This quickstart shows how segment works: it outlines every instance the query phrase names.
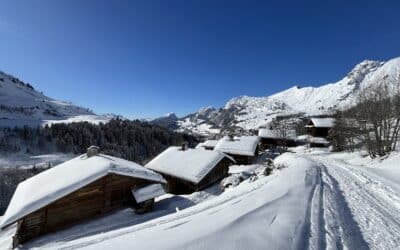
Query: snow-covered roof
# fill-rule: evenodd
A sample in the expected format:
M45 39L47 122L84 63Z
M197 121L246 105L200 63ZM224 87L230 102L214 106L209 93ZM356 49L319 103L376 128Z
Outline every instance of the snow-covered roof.
M335 123L335 119L333 118L312 118L310 119L314 126L312 127L318 127L329 128L334 127Z
M145 186L145 187L134 190L132 190L132 193L137 203L138 202L139 203L144 201L149 200L162 195L166 193L161 185L162 184L153 184Z
M193 149L181 150L181 147L172 146L165 150L146 165L144 166L161 173L173 176L195 183L199 183L223 158L228 158L233 161L235 161L227 155L221 152L201 149Z
M237 155L254 156L255 156L256 149L258 145L259 140L259 136L248 136L236 137L232 140L227 136L226 136L219 140L219 141L215 147L214 150L220 151L225 153Z
M267 128L260 128L258 131L258 136L262 138L282 138L276 130L272 130Z
M56 166L24 181L19 184L5 213L0 224L0 228L4 228L25 216L77 190L110 173L149 180L159 182L166 183L165 179L160 175L133 162L101 154L90 157L84 154Z
M204 142L200 143L195 147L198 148L211 147L215 147L215 146L218 142L218 140L207 140Z

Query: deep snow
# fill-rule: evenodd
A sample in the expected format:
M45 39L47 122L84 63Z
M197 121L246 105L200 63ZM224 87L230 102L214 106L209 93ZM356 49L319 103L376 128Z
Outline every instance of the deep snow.
M98 220L94 220L57 233L45 236L27 244L22 248L59 249L190 249L393 249L400 246L400 202L399 189L400 171L398 165L400 153L394 153L386 159L370 159L359 153L330 153L325 149L308 149L304 146L292 149L293 153L286 153L276 158L274 163L279 167L269 176L260 175L263 165L231 166L230 174L249 172L258 174L258 178L248 179L236 186L222 191L217 185L201 192L183 196L164 195L158 199L155 211L139 217L128 208ZM0 242L7 240L7 234L3 232Z

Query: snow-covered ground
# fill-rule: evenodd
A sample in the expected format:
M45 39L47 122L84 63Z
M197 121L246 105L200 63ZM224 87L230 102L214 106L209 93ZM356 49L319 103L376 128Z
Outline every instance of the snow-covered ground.
M35 127L47 124L62 123L85 121L97 124L101 122L106 123L116 115L98 115L86 108L74 105L72 103L54 99L46 96L42 93L36 90L30 85L12 76L0 71L0 127L29 126Z
M216 134L220 133L220 129L216 128L213 128L212 125L205 123L201 123L204 122L200 119L196 121L198 122L193 122L188 118L186 118L186 119L182 121L178 121L177 125L181 128L177 129L178 132L184 132L188 130L195 134L205 135L209 135Z
M400 153L394 153L386 159L370 159L358 153L331 153L323 149L310 150L302 146L275 158L275 164L281 168L275 170L271 176L263 176L259 170L263 165L233 166L230 170L231 175L246 172L259 173L257 179L249 178L235 187L231 187L223 191L216 185L204 191L184 196L165 195L159 199L153 212L143 215L136 215L131 209L126 209L100 219L91 221L60 232L42 237L23 246L23 248L50 249L193 249L394 249L400 246ZM0 243L6 241L11 233L4 232L0 238ZM260 163L266 159L265 154Z
M0 168L15 168L13 167L20 168L46 167L47 167L56 165L66 161L74 157L74 154L55 153L55 154L35 155L33 156L25 154L19 153L18 154L4 155L0 156Z
M66 124L76 122L83 122L85 121L93 124L108 123L111 119L117 117L114 115L76 115L78 116L67 117L69 118L58 120L44 120L42 124L43 126L46 125L50 125L64 123Z

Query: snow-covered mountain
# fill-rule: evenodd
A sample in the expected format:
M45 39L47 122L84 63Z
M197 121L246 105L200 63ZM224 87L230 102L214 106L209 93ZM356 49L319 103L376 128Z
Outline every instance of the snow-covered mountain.
M316 115L329 114L338 109L344 109L355 104L356 98L360 89L371 85L381 81L385 77L390 82L394 84L399 82L400 70L400 57L384 62L365 60L357 65L342 79L337 82L323 85L319 87L299 87L295 86L284 91L265 97L258 97L242 96L233 98L227 102L225 106L219 109L209 108L201 109L197 112L173 121L178 131L189 131L200 134L208 135L218 133L223 129L235 127L246 130L255 129L267 123L277 116L288 115Z
M0 127L9 126L22 126L26 125L31 126L37 126L47 123L64 122L81 121L102 122L109 120L111 116L110 115L100 116L95 114L87 108L76 106L70 103L50 98L35 90L31 84L22 81L15 77L0 71Z

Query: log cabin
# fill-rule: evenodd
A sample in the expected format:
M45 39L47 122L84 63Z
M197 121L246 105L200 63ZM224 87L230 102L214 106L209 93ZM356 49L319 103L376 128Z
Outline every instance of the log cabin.
M267 128L259 128L258 133L258 135L260 139L260 145L262 149L266 149L275 148L279 146L290 147L296 146L297 144L296 139L293 137L286 136L286 137L282 136L275 130L274 130Z
M226 136L219 140L214 149L216 151L220 151L234 158L237 164L251 164L254 160L258 154L259 150L259 136L249 136L233 137L231 134L230 136Z
M133 162L98 153L98 147L90 147L86 153L56 166L24 181L19 184L1 221L0 228L4 229L9 226L17 223L17 229L13 239L13 248L35 237L59 230L122 207L130 206L144 212L151 208L154 198L162 193L160 189L161 185L166 183L165 179L160 175ZM154 184L158 184L157 188L152 187L153 193L145 195L145 200L140 194L142 189ZM135 192L139 192L139 196L135 196ZM141 197L137 201L135 197Z
M330 145L330 143L328 139L330 130L335 126L335 119L333 118L311 118L308 122L305 127L307 131L308 136L307 141L310 147L326 147Z
M335 123L335 119L333 118L310 118L305 127L307 131L307 134L311 135L313 137L318 137L327 138L329 135L329 131L334 127Z
M167 181L167 192L175 194L187 194L202 190L207 187L222 179L228 175L229 166L236 162L231 157L221 152L208 150L201 148L189 149L185 143L181 147L173 146L168 148L144 166L161 174Z

